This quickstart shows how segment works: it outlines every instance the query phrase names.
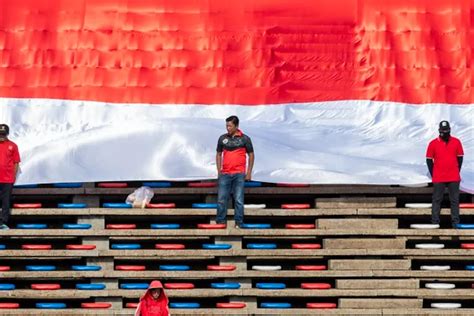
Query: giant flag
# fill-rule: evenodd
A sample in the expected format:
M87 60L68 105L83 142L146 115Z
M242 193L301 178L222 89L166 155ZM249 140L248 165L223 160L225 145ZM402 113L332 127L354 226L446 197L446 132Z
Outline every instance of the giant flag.
M438 121L450 120L453 134L462 140L465 150L462 189L474 192L474 97L473 90L474 2L469 0L403 0L391 1L369 0L237 0L0 0L0 121L11 125L11 138L19 144L23 160L19 183L44 183L70 181L137 180L161 179L180 180L215 178L216 174L214 158L217 139L225 130L225 117L236 114L240 117L242 131L252 137L256 155L254 179L272 182L371 184L409 184L429 182L425 160L426 143L437 136Z

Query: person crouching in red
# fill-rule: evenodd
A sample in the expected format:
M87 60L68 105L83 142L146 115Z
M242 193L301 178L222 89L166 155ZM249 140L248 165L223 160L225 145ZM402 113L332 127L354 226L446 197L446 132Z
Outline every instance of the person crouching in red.
M165 293L161 282L156 280L151 282L151 283L145 294L141 297L134 316L169 316L168 299Z

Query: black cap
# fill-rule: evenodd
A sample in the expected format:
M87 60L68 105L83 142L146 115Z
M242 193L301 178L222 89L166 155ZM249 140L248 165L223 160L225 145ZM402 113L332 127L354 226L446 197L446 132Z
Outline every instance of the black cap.
M9 126L5 124L0 124L0 135L8 135L9 133Z
M439 123L439 130L448 131L450 130L450 126L449 122L444 120Z

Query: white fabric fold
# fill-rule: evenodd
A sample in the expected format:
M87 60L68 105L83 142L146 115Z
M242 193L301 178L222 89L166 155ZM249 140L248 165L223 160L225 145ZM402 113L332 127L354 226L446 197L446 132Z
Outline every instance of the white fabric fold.
M253 180L266 182L328 184L399 184L406 185L430 182L425 161L425 153L428 142L437 136L438 121L450 120L453 135L461 139L465 150L461 189L474 193L474 106L438 104L412 105L399 103L367 101L343 101L253 106L230 105L116 104L84 101L0 98L0 121L9 124L11 128L10 138L18 144L22 156L21 173L17 184L68 182L147 180L185 180L212 179L216 177L215 154L217 138L225 132L225 118L234 114L239 116L241 129L252 138L256 157Z

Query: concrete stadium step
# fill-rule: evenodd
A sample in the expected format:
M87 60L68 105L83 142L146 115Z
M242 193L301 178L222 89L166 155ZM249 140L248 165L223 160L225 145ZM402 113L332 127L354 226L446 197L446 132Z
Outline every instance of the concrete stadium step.
M69 209L55 208L26 209L12 208L12 216L51 216L55 215L60 216L70 216L89 215L100 216L98 215L108 216L131 215L131 211L134 216L160 216L171 215L175 216L192 215L213 216L217 210L212 209L173 208L165 209L120 209L98 208ZM345 208L304 209L294 211L278 208L255 209L253 208L245 209L246 216L324 216L363 215L386 216L402 215L407 216L412 216L431 215L431 210L424 208L417 209L409 208L382 208L349 207ZM474 208L462 209L462 215L474 215ZM450 215L450 208L441 208L441 215ZM234 215L234 208L228 208L228 215Z
M358 230L377 229L381 230L386 229L398 229L398 219L375 219L353 218L341 218L337 219L331 218L316 219L316 227L322 230L337 229Z
M402 238L397 239L367 238L366 239L360 238L340 238L336 239L328 238L323 239L323 248L326 249L385 249L405 249L406 239Z
M213 230L191 229L166 229L168 230L152 229L120 230L109 230L97 228L82 230L58 229L24 230L20 229L0 230L0 236L18 236L69 237L103 236L104 237L122 237L170 236L192 236L261 236L272 237L289 236L291 237L300 236L366 236L370 235L387 236L469 236L474 237L474 229L457 230L453 229L397 229L399 228L382 229L377 227L364 229L360 228L357 229L340 227L334 228L320 229L236 229L232 227L225 229ZM337 222L341 219L333 219ZM321 219L317 221L327 220Z
M340 198L315 198L315 204L316 208L329 208L333 209L338 208L392 208L396 207L396 197L342 197Z
M328 267L332 270L409 270L411 265L411 261L404 259L391 259L387 260L379 259L351 259L330 259Z
M407 217L413 216L431 216L431 209L423 208L417 208L419 209L413 208L358 208L356 214L363 216L409 216ZM461 214L464 215L474 215L474 209L462 209ZM450 216L450 208L442 208L440 214L444 216ZM427 219L429 223L429 217Z
M298 297L302 298L313 297L369 297L373 298L378 297L407 297L429 299L445 299L449 300L458 299L472 299L472 289L435 290L429 289L358 289L360 290L349 289L341 290L337 289L315 290L301 289L291 288L275 290L248 288L220 290L222 289L200 288L202 289L166 289L167 297L174 298L216 298L229 296L238 297L268 297L277 298ZM62 299L86 299L100 297L118 297L135 299L143 295L144 290L109 289L96 291L97 290L76 290L70 289L43 291L18 289L9 291L0 291L0 298L17 299L53 299L57 300Z
M160 271L156 270L140 271L109 271L104 268L103 271L82 272L72 271L35 272L19 271L12 271L2 272L2 277L9 279L65 279L96 278L126 279L149 278L179 279L200 278L205 278L212 279L217 277L236 278L256 278L264 276L271 278L293 278L298 277L339 278L349 277L366 278L372 277L383 278L399 278L404 277L428 279L437 279L452 280L452 278L458 278L458 280L468 280L472 279L472 271L461 270L439 271L401 270L396 271L380 270L335 270L313 271L287 270L261 272L252 270L242 270L226 271L219 275L214 271Z
M426 308L420 309L402 308L397 309L383 309L383 315L412 315L417 316L446 315L474 315L474 309L467 308L450 310L448 309L442 309Z
M349 309L341 308L329 310L292 308L293 309L271 309L249 308L240 310L228 309L201 308L196 310L182 309L171 309L172 315L210 315L214 316L225 315L299 315L366 315L412 315L417 316L440 315L461 315L466 316L474 314L474 309L440 310L432 309L428 308L424 309L414 309L410 308L402 309ZM101 310L67 309L65 310L48 310L48 315L121 315L134 316L134 309ZM44 315L46 310L30 309L7 310L9 315L21 315L30 316Z
M339 300L338 307L342 309L377 309L402 308L421 309L423 306L423 299L411 298L396 299L394 298L387 299L385 298L381 299L373 298L369 299L351 298L340 298Z
M272 250L232 249L224 250L202 250L198 249L186 250L155 250L151 249L127 250L29 250L4 250L0 251L0 257L90 257L143 258L147 257L160 258L171 258L204 257L209 258L216 257L272 257L270 256L301 258L310 258L316 256L404 256L432 256L440 259L450 259L450 256L468 257L472 255L472 249L365 249L337 249L327 250L323 249L311 250L280 249Z
M419 281L415 279L337 279L336 282L336 288L341 290L344 289L419 289Z

